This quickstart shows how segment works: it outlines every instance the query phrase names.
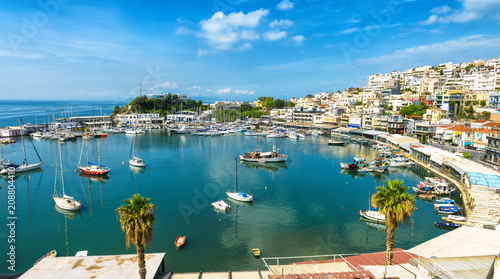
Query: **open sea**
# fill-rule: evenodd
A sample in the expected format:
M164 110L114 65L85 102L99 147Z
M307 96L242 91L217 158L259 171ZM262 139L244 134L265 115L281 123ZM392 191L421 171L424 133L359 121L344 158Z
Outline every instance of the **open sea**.
M32 140L44 163L42 170L16 176L15 240L16 250L16 272L23 272L30 268L38 258L53 249L57 250L58 256L71 256L81 250L88 250L88 255L103 255L136 253L134 246L127 250L125 244L125 235L121 228L115 210L136 192L150 199L156 206L153 244L146 247L146 253L165 252L166 269L175 272L246 270L264 269L262 260L256 259L251 255L251 248L260 248L263 257L304 256L300 261L309 260L311 255L362 253L384 251L386 238L383 226L378 228L360 220L359 209L368 210L368 197L375 192L376 186L382 185L389 179L400 179L408 186L413 186L430 174L418 167L391 169L384 174L376 173L360 174L350 171L341 171L339 163L356 157L375 158L377 153L367 145L352 143L345 147L327 146L328 137L312 137L301 140L256 138L242 135L211 137L169 134L167 130L155 130L143 135L114 134L102 139L89 139L89 156L95 162L98 145L101 152L101 163L111 168L109 180L83 176L74 172L82 154L82 163L87 159L82 139L61 144L66 192L82 200L83 206L79 214L67 214L57 211L51 198L54 192L55 170L58 141L44 140ZM289 160L285 165L238 163L238 184L240 189L254 195L255 202L249 205L226 200L233 208L230 213L218 213L211 208L210 203L227 197L224 191L234 189L235 179L236 156L252 149L272 150L273 141L282 153L289 153ZM407 225L401 224L396 233L395 247L407 249L447 232L434 227L434 222L441 219L435 212L432 203L417 200L413 222ZM7 177L0 179L0 218L4 228L0 232L0 266L6 267L8 248L7 237ZM19 162L23 160L21 140L13 144L1 146L6 159ZM145 159L147 166L142 170L133 169L126 163L135 137L135 155ZM38 161L30 140L25 140L28 162ZM186 246L180 251L175 250L174 241L179 234L187 236ZM2 119L14 119L20 115L8 115ZM0 273L8 273L5 267Z
M63 117L78 116L107 115L111 114L115 106L123 106L128 104L124 103L109 101L92 102L84 101L29 101L7 100L0 100L0 128L8 126L19 126L19 118L22 118L23 123L37 124L53 122L54 117L58 119Z

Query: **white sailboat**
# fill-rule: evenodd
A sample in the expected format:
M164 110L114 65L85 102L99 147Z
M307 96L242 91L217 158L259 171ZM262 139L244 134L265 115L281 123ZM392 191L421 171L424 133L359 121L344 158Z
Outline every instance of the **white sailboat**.
M23 126L21 118L19 118L21 127L21 137L24 155L24 161L22 165L18 165L13 163L6 164L4 165L4 169L0 171L0 174L17 173L19 173L33 170L41 168L41 166L43 163L32 141L32 144L34 149L39 158L40 162L32 164L28 164L27 158L26 155L26 150L24 142L23 130Z
M369 195L369 204L368 209L369 210L365 211L360 210L360 215L365 218L372 221L377 222L385 223L385 215L379 212L380 211L375 211L371 210L370 194Z
M131 150L130 155L132 158L133 159L129 159L129 163L131 166L138 167L145 167L145 162L143 159L136 157L135 156L135 138L134 138Z
M237 167L238 162L238 157L236 157L236 169L235 188L235 192L227 192L225 193L229 196L228 197L238 201L249 202L253 202L253 195L249 195L243 192L240 192L238 189Z
M62 159L60 143L59 144L59 162L61 166L60 169L61 174L61 178L62 196L58 195L56 190L57 182L57 164L56 167L56 173L54 187L54 192L53 199L57 207L61 208L59 209L74 211L79 210L81 207L81 202L76 200L72 197L65 194L64 182L63 171Z

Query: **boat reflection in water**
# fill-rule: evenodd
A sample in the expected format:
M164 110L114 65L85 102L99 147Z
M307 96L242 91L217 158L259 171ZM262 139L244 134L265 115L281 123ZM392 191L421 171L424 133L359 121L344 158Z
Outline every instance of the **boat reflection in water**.
M81 210L75 210L77 211L71 210L73 211L65 210L60 208L54 204L54 209L58 212L62 214L64 214L65 218L68 218L74 220L77 215L79 215L83 220L83 216L81 214Z
M253 207L253 203L251 202L247 202L239 201L229 198L228 198L225 200L235 205L235 207L241 206L244 207Z
M87 178L91 180L93 182L107 182L110 178L110 176L106 175L94 175L81 172L80 171L79 176L82 177Z
M275 172L277 172L280 168L287 169L289 168L285 162L268 164L263 163L253 162L242 161L241 160L240 165L247 167L249 169L255 168L256 169L265 169L270 171L274 173Z
M129 168L133 173L138 174L143 173L145 172L145 168L143 167L138 167L130 165L129 164Z
M359 221L365 223L369 227L377 229L380 232L384 232L387 230L387 226L383 223L371 221L365 218L360 218Z

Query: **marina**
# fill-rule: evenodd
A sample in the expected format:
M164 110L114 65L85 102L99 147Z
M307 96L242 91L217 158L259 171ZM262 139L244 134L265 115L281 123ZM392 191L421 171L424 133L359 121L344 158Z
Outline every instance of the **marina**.
M99 142L102 163L112 169L110 176L87 176L74 173L82 150L83 138L61 145L67 189L72 189L69 195L82 202L82 209L76 213L58 212L51 203L54 174L58 142L35 139L34 143L46 163L42 170L17 176L18 202L19 225L33 227L47 240L36 244L38 253L31 252L33 244L30 231L19 231L18 238L25 240L18 250L28 256L18 263L25 270L43 254L55 248L60 256L71 255L82 249L89 250L92 255L122 254L133 251L125 249L122 233L114 213L121 201L137 192L152 198L152 202L158 206L157 221L153 245L146 248L149 253L166 252L166 269L178 272L187 272L195 270L216 271L237 267L241 270L257 269L263 265L247 252L258 246L268 255L284 255L347 252L354 250L370 252L384 250L386 235L363 222L359 222L359 209L366 209L366 193L385 183L386 179L403 179L407 186L416 185L430 173L419 167L400 168L366 176L353 171L342 172L339 162L362 156L371 162L379 155L367 144L354 144L333 149L328 147L328 137L309 137L295 142L285 138L257 139L239 134L226 137L201 137L185 134L178 135L165 130L153 130L148 133L132 136L124 134L111 134L106 138L88 139L90 153L97 152ZM396 237L398 247L409 248L441 234L442 230L428 228L441 218L435 214L433 204L418 199L413 228L400 225ZM242 162L238 169L238 184L257 198L253 203L239 202L227 198L225 191L235 185L234 156L253 149L272 150L273 143L289 156L287 162L270 164ZM130 147L135 139L135 152L148 160L148 168L137 168L122 164L128 160ZM5 157L13 159L19 158L20 143L2 146ZM171 244L179 234L190 238L190 244L178 253ZM210 209L210 203L221 200L232 208L230 212L217 212ZM302 241L304 235L316 235L313 245ZM212 260L213 252L225 260ZM5 191L7 182L4 178L1 191ZM369 242L365 241L367 228L370 233ZM315 180L310 180L305 174L314 174ZM341 234L343 238L334 240L333 236ZM92 228L93 233L87 235L88 228Z

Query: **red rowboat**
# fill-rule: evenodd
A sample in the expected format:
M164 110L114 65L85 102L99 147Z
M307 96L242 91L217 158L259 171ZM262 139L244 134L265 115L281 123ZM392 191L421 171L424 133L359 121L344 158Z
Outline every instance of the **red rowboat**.
M180 248L181 247L185 244L186 238L186 236L178 236L175 242L176 247Z

